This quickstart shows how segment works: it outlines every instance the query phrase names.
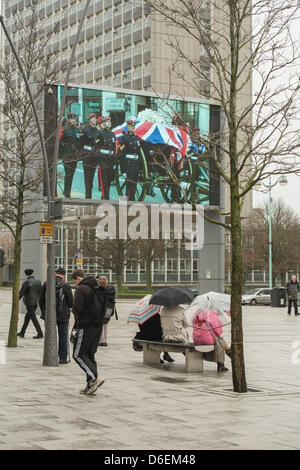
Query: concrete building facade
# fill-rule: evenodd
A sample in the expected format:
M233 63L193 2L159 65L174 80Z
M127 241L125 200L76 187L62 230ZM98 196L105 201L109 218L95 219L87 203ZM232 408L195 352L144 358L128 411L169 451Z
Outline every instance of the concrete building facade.
M159 95L171 95L187 99L199 98L194 88L185 84L180 78L170 75L171 66L176 57L166 40L171 35L178 37L185 43L188 50L195 51L199 47L178 28L166 26L156 13L151 12L143 0L91 0L77 50L76 57L71 77L73 83L90 85L105 89L114 89L150 91ZM18 47L22 47L17 38L16 18L20 15L29 22L31 11L30 6L34 3L40 21L45 25L45 31L49 32L56 28L49 43L49 51L57 54L56 62L62 71L65 67L70 57L72 45L85 4L84 0L4 0L2 12L8 29ZM205 227L204 249L200 251L197 261L197 279L201 290L224 290L224 230L220 227L206 222ZM33 239L37 245L39 238L39 233L37 224L24 232L24 254L23 266L28 264L31 253L34 258L32 249L26 250L26 239L31 244ZM221 182L218 206L227 211L230 207L228 190ZM203 23L212 21L214 13L210 1L206 0L202 5ZM44 250L38 250L39 254L33 261L40 276L46 270L39 268L44 262ZM203 73L211 74L210 67L204 52L200 49L203 59ZM244 217L252 209L252 197L250 193L245 202ZM245 104L251 100L251 83L249 93L245 92ZM207 90L207 82L203 79L201 85L203 92ZM9 46L5 44L4 53L10 54ZM188 282L194 282L193 270L191 267L191 278ZM174 282L180 281L180 276ZM180 271L177 264L176 271ZM191 260L192 266L196 264Z

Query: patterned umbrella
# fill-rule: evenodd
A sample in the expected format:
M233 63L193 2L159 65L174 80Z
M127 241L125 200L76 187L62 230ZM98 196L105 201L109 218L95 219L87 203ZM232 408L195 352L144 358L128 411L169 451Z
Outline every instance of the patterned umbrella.
M161 307L162 306L156 305L149 305L149 301L151 297L151 295L146 295L146 296L136 303L132 311L129 315L128 319L128 323L133 322L131 323L136 323L141 325L151 318L153 316L159 313L160 313Z
M183 130L179 128L159 123L155 123L148 121L136 121L135 133L140 139L153 144L165 144L173 147L177 149L184 155L191 143L189 135ZM123 124L113 129L113 131L117 137L121 137L123 133L128 131L127 123L123 123Z

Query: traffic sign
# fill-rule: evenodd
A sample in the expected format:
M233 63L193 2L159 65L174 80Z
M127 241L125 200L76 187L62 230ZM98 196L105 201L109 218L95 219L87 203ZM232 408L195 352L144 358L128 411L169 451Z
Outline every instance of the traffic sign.
M41 222L40 225L40 242L43 243L49 244L52 243L53 239L53 224L51 223L45 222Z
M40 236L48 236L52 237L53 235L53 224L51 223L45 222L41 222L40 225Z
M53 238L48 236L41 236L40 239L40 243L47 244L51 244L53 240Z

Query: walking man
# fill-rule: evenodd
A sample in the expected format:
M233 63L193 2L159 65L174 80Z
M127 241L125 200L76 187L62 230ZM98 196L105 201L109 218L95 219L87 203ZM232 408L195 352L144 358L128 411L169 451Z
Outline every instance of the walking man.
M18 335L19 337L24 338L26 330L31 319L37 331L37 335L32 338L37 339L43 338L43 333L35 313L39 301L41 289L41 281L34 278L32 269L27 269L24 271L27 278L23 283L19 293L19 299L25 298L23 300L27 310L22 328Z
M73 312L75 316L75 323L77 330L73 344L74 345L73 354L74 359L86 374L86 387L80 393L89 395L95 393L98 388L104 383L104 380L98 377L97 364L95 358L102 330L102 324L97 324L94 319L92 312L93 296L95 295L94 291L98 284L95 277L85 277L83 270L75 270L72 275L72 279L76 286L73 308Z
M56 272L56 318L58 330L59 346L58 350L59 360L59 364L68 364L68 330L70 314L70 310L73 304L73 296L71 286L65 282L66 272L63 267L59 267ZM40 300L40 306L42 313L41 319L45 319L46 295L46 283L44 283L42 289Z
M291 279L287 284L286 288L288 297L288 314L291 315L292 303L294 306L295 315L299 315L298 314L297 295L299 291L299 284L297 281L296 275L292 275Z

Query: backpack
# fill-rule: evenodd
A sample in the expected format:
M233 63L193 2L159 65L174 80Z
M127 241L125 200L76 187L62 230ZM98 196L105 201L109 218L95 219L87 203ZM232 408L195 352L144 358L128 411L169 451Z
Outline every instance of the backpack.
M115 306L115 290L113 286L105 286L107 287L103 287L102 286L105 303L105 313L103 323L107 324L113 315L115 315L117 320L118 318Z
M96 325L101 325L104 323L104 319L106 311L105 306L105 299L103 295L103 292L99 285L97 286L92 288L91 303L90 302L89 312L89 318L91 322L92 323Z
M64 293L63 284L62 280L57 277L56 278L55 286L56 290L56 312L57 314L61 314L63 310L64 304L64 299L65 297Z
M115 315L117 319L117 313L115 307L114 294L113 290L113 299L111 294L110 289L103 288L102 286L95 286L93 290L90 308L89 315L91 322L98 325L107 324L112 316Z

